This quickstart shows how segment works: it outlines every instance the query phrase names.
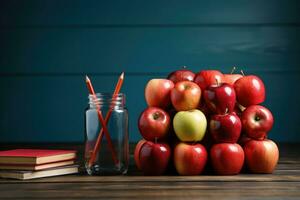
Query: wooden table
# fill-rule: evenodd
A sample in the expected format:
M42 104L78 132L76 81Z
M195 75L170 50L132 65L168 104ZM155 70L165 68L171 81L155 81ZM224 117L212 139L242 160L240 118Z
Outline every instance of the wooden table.
M0 179L0 199L110 199L114 198L131 199L204 199L283 199L300 199L300 144L280 144L280 151L281 154L279 164L274 174L266 175L244 174L233 176L223 176L205 175L188 177L184 176L143 176L137 171L133 164L130 168L129 174L125 176L88 176L83 174L79 175L71 175L24 181ZM9 146L2 145L3 150Z

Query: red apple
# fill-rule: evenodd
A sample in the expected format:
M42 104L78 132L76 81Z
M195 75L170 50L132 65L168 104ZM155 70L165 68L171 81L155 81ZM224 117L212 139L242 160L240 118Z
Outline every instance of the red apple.
M217 143L236 143L239 139L242 127L241 122L238 116L234 113L229 113L231 114L226 114L222 115L218 114L211 117L210 124L210 133L216 144Z
M239 79L243 77L241 74L224 74L224 82L230 84L230 85L234 85L235 82Z
M198 84L202 91L203 91L209 86L213 84L219 83L223 83L224 81L224 77L222 73L220 71L216 70L203 70L196 74L194 81L197 85Z
M175 86L171 91L171 100L172 104L177 111L185 111L195 109L197 108L200 102L201 94L201 90L198 85L193 82L187 81L183 81L175 84Z
M245 160L247 168L253 173L272 173L274 170L277 164L279 157L279 151L277 145L271 140L266 139L267 140L258 141L256 140L252 140L246 143L244 147L245 155Z
M137 144L135 148L134 154L134 158L136 165L139 170L141 170L140 160L139 156L141 147L146 143L146 140L142 139L143 140L140 140Z
M231 175L238 174L241 170L243 166L244 160L244 152L241 146L237 144L223 143L219 143L221 144L216 144L211 147L210 153L211 163L215 172L220 175Z
M260 103L264 102L265 98L265 87L263 82L259 77L252 75L247 75L249 76L244 76L236 81L234 85L238 103L245 107L252 105L260 104Z
M171 155L171 150L168 144L164 143L154 143L150 141L146 141L142 146L139 153L140 167L142 171L143 171L145 175L161 175L166 171Z
M221 83L223 84L215 84L208 87L204 92L204 99L206 103L209 108L213 113L222 114L229 113L233 111L235 106L236 100L236 95L233 87L230 85L226 83Z
M243 111L241 119L242 123L243 130L247 135L249 137L255 139L261 140L265 138L267 134L271 129L273 125L273 121L274 122L272 113L266 108L260 105L253 105L248 107Z
M160 108L156 107L149 107L143 111L140 116L138 122L138 127L141 134L146 140L149 140L154 141L154 140L166 138L167 135L170 128L170 118L167 112L166 112Z
M201 174L204 168L207 161L207 152L204 146L200 144L196 144L180 143L175 146L174 151L174 164L178 174L183 175L197 175Z
M193 81L195 76L195 75L192 71L185 69L181 69L183 70L178 70L173 72L169 74L167 79L171 80L172 81L176 84L177 82L186 81Z
M165 79L151 79L147 84L145 90L145 98L148 105L148 106L153 107L167 108L171 103L170 94L174 86L174 84L172 81Z

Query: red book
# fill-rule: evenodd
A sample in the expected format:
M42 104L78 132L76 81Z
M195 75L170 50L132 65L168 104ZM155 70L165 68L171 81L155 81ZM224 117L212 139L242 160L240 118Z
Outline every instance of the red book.
M47 163L57 162L62 161L75 159L76 157L76 151L70 150L55 150L35 149L13 149L15 150L0 151L0 164L24 164L39 165Z

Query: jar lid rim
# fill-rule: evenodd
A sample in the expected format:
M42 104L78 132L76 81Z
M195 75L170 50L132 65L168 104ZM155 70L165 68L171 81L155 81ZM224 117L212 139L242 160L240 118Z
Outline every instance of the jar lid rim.
M102 92L100 93L96 93L97 98L99 96L111 96L111 97L115 95L112 93L106 92ZM125 94L123 93L119 93L114 96L118 97L125 96ZM90 97L95 96L93 94L89 94L88 97Z

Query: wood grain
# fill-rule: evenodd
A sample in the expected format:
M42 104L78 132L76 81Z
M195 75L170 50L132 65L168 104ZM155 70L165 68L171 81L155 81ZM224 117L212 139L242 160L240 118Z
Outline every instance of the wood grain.
M141 172L137 171L132 162L130 167L129 174L125 176L88 176L84 174L63 176L40 179L22 181L5 179L0 179L0 183L1 199L47 199L51 200L60 198L65 199L151 199L215 199L276 199L300 199L300 148L298 144L280 144L281 153L282 155L276 170L273 174L242 174L234 176L221 176L211 175L189 176L143 176ZM80 157L82 153L81 145L55 144L24 144L24 147L37 147L42 146L50 148L56 148L61 147L78 149ZM14 144L2 144L0 149L14 148ZM132 145L131 153L135 145Z
M19 185L1 184L1 188L5 192L1 192L1 198L13 199L22 198L29 199L33 198L36 199L40 198L44 199L71 198L79 199L96 198L134 198L138 199L153 198L176 199L189 198L201 198L201 199L210 197L211 199L226 198L224 199L233 198L235 199L240 198L244 199L251 198L282 198L282 197L295 199L299 198L299 183L259 183L255 182L237 183L209 182L203 182L167 183L160 182L158 183L144 183L116 183L67 183L53 184L49 183L39 184L23 184ZM9 192L13 185L16 188L14 193Z

